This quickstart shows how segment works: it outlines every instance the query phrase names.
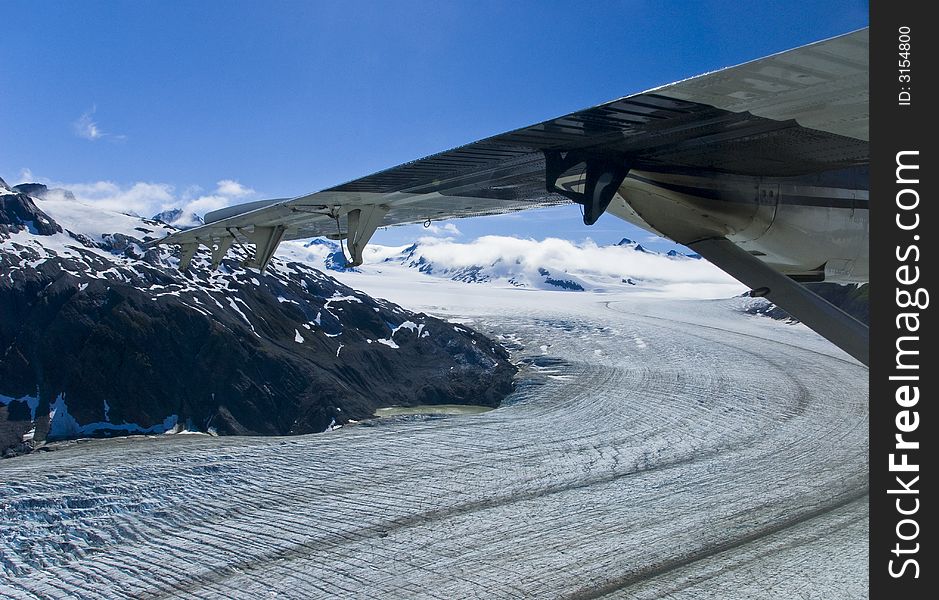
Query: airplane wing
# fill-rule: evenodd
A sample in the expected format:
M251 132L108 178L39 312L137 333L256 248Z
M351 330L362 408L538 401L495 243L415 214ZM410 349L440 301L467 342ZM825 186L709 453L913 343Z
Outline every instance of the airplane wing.
M582 204L585 224L591 224L607 211L691 247L704 240L727 239L780 272L801 280L858 271L859 257L825 257L825 263L788 256L785 249L748 247L755 227L769 229L784 203L796 197L832 208L850 208L853 218L867 209L868 121L868 33L865 29L729 68L687 79L462 146L310 194L231 207L207 214L205 225L173 234L157 242L182 246L181 268L185 268L200 245L208 247L216 265L234 242L256 247L249 266L264 269L281 240L326 236L345 241L352 265L361 263L362 251L377 227L520 211L571 202ZM732 254L710 257L734 276L737 262ZM827 173L853 181L846 187L829 184ZM842 191L825 194L813 190L835 187Z

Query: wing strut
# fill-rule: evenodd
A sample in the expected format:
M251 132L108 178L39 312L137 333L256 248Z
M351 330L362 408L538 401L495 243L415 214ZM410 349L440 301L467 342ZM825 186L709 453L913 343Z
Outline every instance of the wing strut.
M386 205L371 205L349 211L347 215L347 227L348 233L347 244L351 258L346 265L350 267L360 266L363 262L363 250L377 228L383 221L389 209Z
M865 325L797 282L784 275L725 238L712 238L689 244L692 249L751 288L754 295L764 296L865 365L869 367L869 328Z
M193 242L191 243L186 243L181 245L181 249L179 265L179 271L187 271L196 252L199 246L198 242Z
M226 254L235 240L234 236L230 234L215 238L213 238L210 246L211 252L211 266L213 270L217 269Z
M245 261L244 266L257 269L263 272L266 268L282 239L287 228L283 225L278 225L274 226L256 226L250 231L239 230L249 238L255 245L255 256Z

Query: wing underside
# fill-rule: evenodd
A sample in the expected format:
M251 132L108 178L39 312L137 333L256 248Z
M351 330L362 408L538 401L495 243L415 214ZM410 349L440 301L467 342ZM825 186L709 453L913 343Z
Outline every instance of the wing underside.
M868 33L865 29L740 65L670 84L423 158L311 194L228 208L208 214L204 226L175 233L158 243L181 245L183 269L199 246L209 247L216 265L233 243L254 245L256 253L250 264L263 270L281 240L326 236L345 240L352 264L360 263L364 247L377 227L504 213L540 208L575 201L583 206L585 223L591 224L616 200L639 224L686 244L733 236L731 230L715 230L705 221L724 208L700 210L692 217L700 220L672 228L667 217L651 226L623 194L657 176L662 180L705 176L714 180L750 178L760 190L764 181L778 181L824 173L864 172L863 194L851 192L851 211L867 209L866 165L869 161ZM720 252L721 267L737 276L755 265L739 263L735 252ZM708 200L732 207L735 198L718 194ZM764 210L759 201L743 210ZM804 315L813 302L798 303Z
M708 172L766 176L787 176L860 164L868 162L867 31L863 30L756 61L671 84L433 155L311 194L269 203L233 214L231 208L207 216L207 225L172 235L165 242L183 244L232 235L252 243L244 232L251 227L285 226L283 240L338 234L349 208L380 204L388 208L381 226L514 212L569 202L570 197L546 181L546 164L553 152L585 159L576 164L585 165L588 159L626 162L632 170L676 172Z

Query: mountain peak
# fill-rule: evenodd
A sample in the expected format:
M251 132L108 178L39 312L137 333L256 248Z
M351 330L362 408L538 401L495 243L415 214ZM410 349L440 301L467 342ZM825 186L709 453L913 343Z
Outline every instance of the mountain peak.
M12 191L23 193L35 197L41 197L48 193L48 188L45 184L37 183L23 183L13 186Z
M322 246L330 249L331 250L335 250L339 248L339 244L331 240L323 238L312 238L312 239L304 243L304 247Z
M163 211L152 216L152 220L161 222L179 229L187 229L199 226L204 224L203 218L194 213L184 213L180 208L176 208Z
M648 253L649 251L644 248L640 243L629 238L624 237L615 245L623 247L630 247L634 250L639 252Z

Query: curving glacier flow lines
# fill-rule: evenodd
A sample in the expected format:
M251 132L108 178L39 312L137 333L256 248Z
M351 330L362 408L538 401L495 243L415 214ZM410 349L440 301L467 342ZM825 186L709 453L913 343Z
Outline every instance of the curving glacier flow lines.
M523 293L526 309L476 301L450 311L508 345L522 368L518 389L500 409L476 416L398 417L318 435L288 438L211 438L203 436L165 436L81 442L55 452L0 463L0 595L16 598L139 598L480 597L654 598L861 597L867 593L867 371L806 329L740 313L732 301L691 302L633 297L555 302L558 293Z

